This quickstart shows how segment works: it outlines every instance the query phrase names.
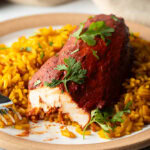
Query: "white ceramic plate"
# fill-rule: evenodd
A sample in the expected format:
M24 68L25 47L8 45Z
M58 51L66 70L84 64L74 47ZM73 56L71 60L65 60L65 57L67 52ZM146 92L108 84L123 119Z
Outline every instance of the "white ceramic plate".
M9 149L11 148L7 146L1 142L5 143L6 139L8 138L12 140L13 141L7 141L17 149L19 144L19 149L24 149L28 147L29 149L29 145L32 144L33 148L34 150L34 148L38 149L42 146L44 149L48 149L48 147L52 149L58 149L58 146L57 147L56 144L61 146L59 148L62 147L62 149L67 149L76 147L76 149L80 147L79 146L78 144L86 145L86 149L90 148L89 144L92 144L93 150L102 148L101 146L103 145L103 148L110 148L108 149L114 148L118 148L117 144L117 140L121 145L119 148L124 148L129 146L133 146L134 148L138 146L142 147L147 146L148 141L150 140L150 136L147 136L146 139L141 139L141 144L136 144L136 140L140 143L140 139L139 134L142 138L143 133L149 133L150 135L150 125L146 127L142 130L138 132L136 132L128 136L125 136L121 138L108 140L104 139L98 137L97 133L93 132L91 136L86 136L86 140L83 140L82 136L78 134L75 132L75 128L71 126L68 126L68 129L73 132L77 135L77 138L73 139L61 136L60 131L60 124L52 123L44 121L40 121L37 123L31 123L32 133L34 134L31 134L27 137L22 137L22 138L27 140L20 140L20 138L15 138L16 135L22 132L22 131L11 128L8 128L0 129L1 133L1 136L5 138L3 139L5 140L0 140L0 146L6 147ZM33 34L36 29L45 26L50 25L52 25L45 21L45 24L39 22L33 25L34 24L29 26L27 20L31 24L31 17L27 17L23 19L14 20L6 22L5 23L8 28L11 21L12 25L16 25L17 26L15 27L11 26L12 30L8 32L0 32L0 43L4 43L8 45L10 45L15 41L17 41L18 37L23 36L21 35L29 36ZM54 28L59 28L64 24L70 23L75 24L79 23L85 17L87 17L87 15L80 15L80 19L79 20L79 15L73 14L67 14L65 15L69 18L67 20L59 23L57 19L54 21L57 23L52 24ZM63 14L54 14L54 15L49 15L46 17L51 17L51 19L53 19L55 15L59 18ZM150 33L149 29L142 26L143 28L141 29L141 25L138 31L144 29ZM23 20L26 24L26 26L22 27L21 24ZM20 147L19 143L26 145L25 147ZM37 134L37 132L42 132L40 131L45 132L42 134ZM147 34L147 36L143 34L142 36L146 38L149 36ZM45 144L45 146L42 143L52 143L47 145ZM75 20L76 21L71 21L72 16ZM40 16L34 16L32 19L36 18ZM20 22L20 26L15 24ZM124 143L120 143L120 140L125 142ZM51 125L48 129L47 126L51 124ZM68 146L64 145L63 147L62 144L67 144ZM131 26L135 27L131 22ZM131 143L130 139L134 139ZM125 143L126 141L128 141L126 146ZM41 15L40 17L44 18L44 14L43 17ZM48 140L48 139L54 139L49 141ZM80 146L81 150L83 147ZM28 28L30 27L35 27L33 28ZM14 136L9 136L9 135L13 135ZM95 143L99 143L100 144L95 144ZM100 146L99 148L96 146ZM138 27L139 25L135 26ZM111 144L114 143L114 145ZM0 26L2 25L1 23ZM3 134L6 133L8 134ZM33 141L35 142L30 142Z

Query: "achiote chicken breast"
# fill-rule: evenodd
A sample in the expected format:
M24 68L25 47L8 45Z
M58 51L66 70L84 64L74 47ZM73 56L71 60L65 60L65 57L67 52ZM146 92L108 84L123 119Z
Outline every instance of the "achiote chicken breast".
M124 20L113 15L97 15L97 16L89 18L85 23L81 23L70 36L67 42L57 56L55 56L49 59L32 78L29 83L29 97L28 116L37 115L41 108L46 113L51 111L51 109L56 109L63 113L67 113L72 121L75 121L83 127L89 122L90 118L90 110L97 108L101 109L105 106L109 104L110 105L116 102L119 97L121 90L121 85L124 80L127 76L129 72L130 59L129 38L129 34L128 27L125 25Z

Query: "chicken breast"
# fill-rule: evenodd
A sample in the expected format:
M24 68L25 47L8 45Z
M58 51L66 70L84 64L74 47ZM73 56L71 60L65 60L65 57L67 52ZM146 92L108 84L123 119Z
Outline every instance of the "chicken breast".
M72 34L62 49L58 54L58 56L55 56L49 59L32 78L29 82L29 101L28 114L29 116L37 114L39 109L42 108L46 112L53 108L60 108L59 110L63 112L68 114L72 121L75 121L83 127L89 122L90 118L90 111L97 107L101 109L106 105L110 105L116 102L120 95L122 87L121 85L124 79L128 76L129 72L130 60L131 52L129 48L129 33L128 28L125 24L123 18L117 18L113 15L97 15L97 16L89 18L85 23L78 26L76 30ZM64 83L62 82L57 83L55 87L52 83L55 81L61 81L66 79L67 70L55 69L60 65L65 67L69 67L65 63L64 59L73 58L77 62L81 64L81 68L87 71L83 82L78 82L75 80L69 80L66 85L67 90ZM103 23L106 23L103 27L97 27ZM50 83L51 86L45 86L44 82L45 83ZM34 85L37 81L41 81L38 85ZM82 34L89 30L88 34L84 35ZM99 32L96 32L98 28L100 28ZM105 26L105 35L104 32L104 28ZM98 22L99 24L93 24ZM95 25L93 29L91 28Z

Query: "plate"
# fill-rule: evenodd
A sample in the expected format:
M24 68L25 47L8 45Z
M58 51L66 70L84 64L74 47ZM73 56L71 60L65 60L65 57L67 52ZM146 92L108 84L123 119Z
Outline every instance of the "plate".
M47 130L47 132L41 135L32 135L28 137L22 138L17 137L13 135L15 135L21 131L10 128L0 129L0 147L8 150L12 149L19 150L25 150L30 148L33 150L49 150L47 149L56 150L71 150L69 149L75 150L79 149L80 150L85 150L85 149L89 150L94 149L92 150L109 149L131 149L142 148L150 145L150 126L145 127L143 130L134 133L128 136L110 140L105 140L98 137L97 134L92 133L92 136L87 136L85 140L81 139L83 137L78 135L76 139L71 139L61 136L59 132L59 126L54 124L52 128ZM9 44L15 41L19 36L24 35L28 36L37 28L45 26L53 26L56 28L66 24L73 24L77 25L78 24L90 16L89 14L74 14L63 13L59 14L49 14L37 15L25 17L18 18L0 23L0 43L4 43ZM150 41L150 28L146 27L142 25L126 21L127 24L132 32L139 32L142 37ZM37 129L35 128L38 132L44 130L43 127L51 123L41 121L36 125L31 122L32 126L41 126ZM56 140L50 141L43 140L51 137L56 138ZM73 127L67 127L71 130L74 130Z

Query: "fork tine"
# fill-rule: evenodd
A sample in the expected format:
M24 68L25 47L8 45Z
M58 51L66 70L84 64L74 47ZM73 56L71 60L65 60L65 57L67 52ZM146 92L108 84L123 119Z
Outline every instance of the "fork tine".
M15 124L15 121L11 114L7 113L7 114L13 123Z
M7 108L12 111L18 116L19 120L22 120L22 117L19 112L16 111L12 108Z
M1 120L6 124L4 125L8 125L7 121L3 116L3 114L1 110L0 109L0 114Z
M22 120L22 115L21 117L20 113L15 111L16 115L18 116L19 120Z

